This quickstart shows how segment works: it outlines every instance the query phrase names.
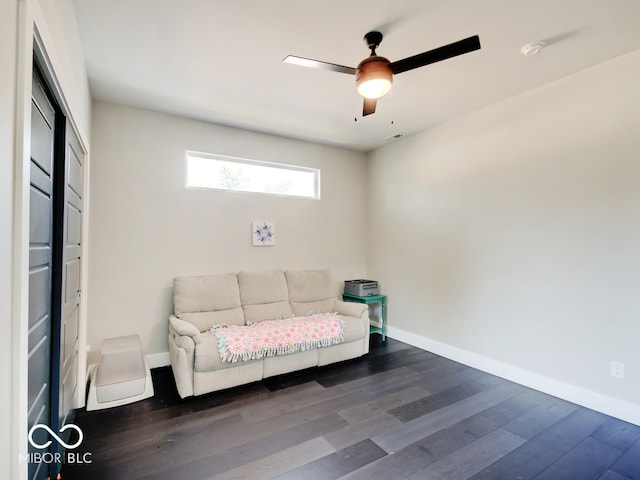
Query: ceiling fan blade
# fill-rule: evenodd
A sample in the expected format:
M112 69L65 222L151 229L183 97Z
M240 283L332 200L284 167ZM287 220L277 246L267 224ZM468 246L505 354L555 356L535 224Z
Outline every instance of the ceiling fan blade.
M444 60L467 53L477 50L481 48L480 43L479 36L477 35L419 54L391 63L390 66L394 74L400 73Z
M289 55L282 62L305 67L306 67L319 69L355 75L356 69L354 68L321 61L315 60Z
M363 117L371 114L375 113L377 101L377 99L374 99L364 98L363 107Z

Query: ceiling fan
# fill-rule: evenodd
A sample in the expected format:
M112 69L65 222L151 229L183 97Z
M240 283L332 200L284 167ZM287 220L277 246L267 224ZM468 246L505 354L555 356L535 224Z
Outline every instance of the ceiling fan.
M385 95L390 90L393 80L393 75L401 73L480 49L479 35L475 35L395 62L390 62L387 58L376 55L376 49L380 44L384 35L376 30L365 34L364 39L371 51L370 56L361 61L356 68L290 55L285 58L283 62L301 66L355 75L357 90L360 95L364 97L363 116L375 113L377 99Z

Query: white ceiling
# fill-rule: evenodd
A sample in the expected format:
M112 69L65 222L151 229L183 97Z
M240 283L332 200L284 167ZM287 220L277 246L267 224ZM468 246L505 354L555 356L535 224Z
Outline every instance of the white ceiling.
M640 48L640 2L632 0L336 0L308 1L294 0L73 0L92 93L96 99L126 104L249 129L367 151L391 141L388 137L398 133L407 135L631 51ZM377 53L394 61L476 34L480 35L481 50L395 76L393 90L379 101L376 113L362 119L361 98L356 94L354 76L281 63L290 54L354 67L370 53L362 39L369 30L380 30L385 37ZM524 57L520 50L524 44L543 39L548 46L537 56Z

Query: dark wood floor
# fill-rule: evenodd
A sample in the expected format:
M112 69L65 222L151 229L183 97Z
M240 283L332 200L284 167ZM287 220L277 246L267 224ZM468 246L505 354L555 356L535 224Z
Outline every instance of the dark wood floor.
M372 352L363 358L190 399L179 400L169 367L153 369L155 397L134 404L97 412L78 411L76 422L84 431L84 442L76 451L77 457L92 460L90 464L64 465L62 479L158 479L187 480L239 478L318 479L510 479L607 480L640 479L640 428L607 416L511 383L391 339L381 344L379 335L372 335Z

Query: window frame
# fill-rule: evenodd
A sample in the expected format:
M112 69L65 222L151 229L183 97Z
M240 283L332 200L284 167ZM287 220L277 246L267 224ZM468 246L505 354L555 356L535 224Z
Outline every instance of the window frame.
M191 150L185 150L185 188L189 189L208 190L264 195L316 200L321 200L321 171L319 168L265 161L225 155L202 152ZM284 193L239 189L213 186L189 185L189 161L190 157L208 160L232 163L233 164L255 166L287 171L300 172L313 174L314 191L312 195L303 195Z

